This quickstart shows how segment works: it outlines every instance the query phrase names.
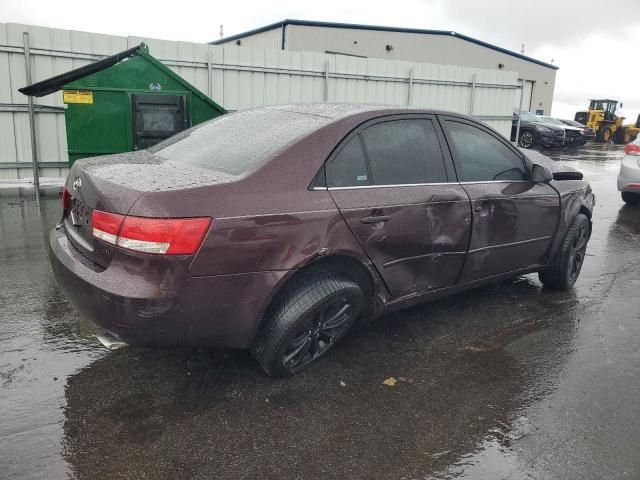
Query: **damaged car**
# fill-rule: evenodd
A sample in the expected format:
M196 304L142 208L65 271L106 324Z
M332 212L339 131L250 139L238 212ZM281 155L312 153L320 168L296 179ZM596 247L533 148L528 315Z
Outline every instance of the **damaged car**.
M515 113L512 121L511 138L512 143L517 141L519 147L530 149L535 146L540 146L545 148L556 147L563 147L566 143L566 136L565 127L546 123L539 117L532 113L523 111L519 115Z
M111 336L129 344L160 347L181 346L249 349L268 375L285 376L299 373L327 355L354 326L381 314L515 276L535 272L547 288L571 289L580 273L590 235L594 195L578 171L554 168L543 155L520 151L499 133L473 118L449 112L362 105L312 104L266 107L229 114L191 128L146 150L81 160L72 164L63 195L63 216L50 235L50 254L55 276L76 308Z

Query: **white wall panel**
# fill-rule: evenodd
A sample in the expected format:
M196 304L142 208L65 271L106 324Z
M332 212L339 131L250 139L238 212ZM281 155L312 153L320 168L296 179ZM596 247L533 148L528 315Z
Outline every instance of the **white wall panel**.
M98 58L113 54L144 42L148 45L150 53L229 111L273 104L319 102L350 102L388 104L440 109L489 117L488 123L506 135L510 130L517 75L513 72L319 53L279 50L279 44L272 48L226 45L219 46L133 37L123 37L14 24L0 24L0 104L0 151L0 163L23 162L29 168L31 160L28 118L25 108L28 99L16 90L26 84L23 48L23 32L29 32L32 55L32 75L35 82L87 64ZM41 162L67 162L67 151L62 95L58 92L48 96L34 99L37 106L59 107L58 113L36 112L37 145ZM0 168L0 178L32 177L31 169ZM41 176L60 176L66 173L65 168L43 166ZM476 88L471 88L475 76ZM472 89L474 102L471 108Z
M273 49L280 49L282 41L282 30L281 26L276 28L256 33L244 38L240 39L240 46L248 48ZM229 45L231 46L236 45L236 40L230 40L232 41L222 43L219 45Z

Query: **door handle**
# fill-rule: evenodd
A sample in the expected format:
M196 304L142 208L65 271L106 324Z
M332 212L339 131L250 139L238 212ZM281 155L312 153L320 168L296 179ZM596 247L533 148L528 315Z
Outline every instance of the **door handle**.
M388 215L381 215L377 216L372 216L362 217L360 220L361 223L366 224L374 224L388 221L392 218Z
M473 211L481 216L485 216L489 215L493 213L494 206L493 202L489 201L484 201L479 205L474 206Z

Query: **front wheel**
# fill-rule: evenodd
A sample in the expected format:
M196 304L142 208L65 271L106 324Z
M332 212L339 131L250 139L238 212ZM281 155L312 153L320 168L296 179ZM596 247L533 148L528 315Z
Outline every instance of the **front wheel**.
M327 354L344 336L353 325L360 314L364 304L364 294L358 283L342 275L334 274L324 274L307 279L286 294L282 300L266 319L266 326L253 348L253 354L265 372L273 377L283 377L299 373L314 364Z
M613 137L613 132L611 128L607 127L602 127L598 133L598 140L601 142L606 143L610 143Z
M539 276L540 280L546 287L563 290L568 290L574 285L580 273L583 263L590 234L590 226L588 218L583 214L578 214L568 231L558 253L552 263L549 269L539 272Z
M518 141L518 145L523 148L527 148L527 149L532 147L535 141L533 133L529 131L523 131L525 132L521 132Z

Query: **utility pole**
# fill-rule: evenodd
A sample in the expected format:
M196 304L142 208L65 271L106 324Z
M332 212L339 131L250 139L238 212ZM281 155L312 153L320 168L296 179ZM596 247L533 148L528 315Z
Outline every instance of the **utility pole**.
M30 131L30 139L32 159L33 179L34 190L37 202L39 202L40 198L39 183L39 174L38 155L36 129L34 104L32 96L28 96L28 116ZM27 32L23 32L23 40L26 80L27 85L32 85L32 76L30 50L29 33Z

